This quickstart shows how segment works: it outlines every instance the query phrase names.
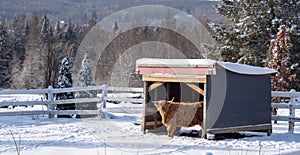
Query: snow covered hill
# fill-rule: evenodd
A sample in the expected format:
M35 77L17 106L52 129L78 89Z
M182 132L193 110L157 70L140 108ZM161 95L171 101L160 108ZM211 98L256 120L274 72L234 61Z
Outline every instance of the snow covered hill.
M278 122L278 124L273 124L273 134L270 136L262 135L251 137L236 139L214 140L209 140L192 137L180 136L176 136L172 139L166 136L152 133L143 133L139 124L141 122L142 104L134 104L122 102L121 104L107 104L107 119L101 119L100 117L84 119L66 118L58 118L48 119L47 116L26 116L0 117L0 154L7 155L16 155L16 148L11 134L12 132L17 142L20 138L20 149L22 155L39 155L62 154L70 154L74 155L89 154L93 155L104 154L110 155L127 154L177 154L181 155L188 154L218 154L227 155L237 154L241 155L258 154L293 154L300 153L300 124L296 124L294 134L288 133L288 126L287 122ZM287 114L288 110L280 110L279 114ZM300 115L298 110L296 116Z

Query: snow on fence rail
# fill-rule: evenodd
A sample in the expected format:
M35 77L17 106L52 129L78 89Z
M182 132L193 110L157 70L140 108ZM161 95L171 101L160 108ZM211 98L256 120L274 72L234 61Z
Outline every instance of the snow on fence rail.
M48 98L47 100L35 101L8 101L0 102L0 106L21 106L46 105L48 110L39 110L21 111L17 111L0 112L0 116L6 116L29 115L38 115L47 114L50 118L56 115L61 115L82 114L80 115L89 114L93 114L99 115L101 110L55 110L54 106L60 104L84 103L98 102L98 103L102 102L102 108L106 108L106 101L125 101L129 102L142 103L143 101L142 99L138 99L122 97L112 97L108 96L108 92L118 93L122 92L133 93L142 93L144 89L140 88L116 87L108 87L106 84L98 86L78 87L65 88L61 89L54 89L50 85L48 89L43 89L21 90L8 90L0 91L0 96L7 95L18 95L23 94L42 95L40 94L46 95L47 93ZM92 90L101 91L102 94L101 97L89 98L79 98L64 100L55 100L55 94L60 93L69 92L90 91Z
M289 109L289 116L284 116L272 115L272 120L283 121L288 121L289 123L289 132L294 132L295 121L296 122L300 122L300 118L295 116L295 111L296 109L300 109L300 102L296 101L298 100L296 99L300 97L300 92L296 92L296 91L292 89L292 90L288 92L278 91L272 91L272 97L280 97L289 98L289 102L287 103L283 102L279 103L272 103L271 106L273 108L282 108Z

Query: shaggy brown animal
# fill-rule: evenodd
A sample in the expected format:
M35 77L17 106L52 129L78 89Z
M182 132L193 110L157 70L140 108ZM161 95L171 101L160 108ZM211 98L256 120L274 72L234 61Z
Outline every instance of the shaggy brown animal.
M153 102L162 117L162 122L167 129L168 134L169 138L174 136L174 131L175 131L177 127L191 127L196 125L200 126L202 130L202 134L201 137L204 137L204 132L202 124L203 120L203 101L201 102L189 103L179 102L175 102L163 100L159 100L161 101L155 101Z

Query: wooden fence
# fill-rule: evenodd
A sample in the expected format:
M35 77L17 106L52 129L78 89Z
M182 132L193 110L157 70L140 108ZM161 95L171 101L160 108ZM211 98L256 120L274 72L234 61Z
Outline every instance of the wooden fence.
M74 115L78 114L80 115L91 114L95 114L99 115L101 111L100 110L106 108L106 101L112 101L119 102L123 101L135 103L142 103L144 99L140 98L136 98L113 96L107 95L110 93L116 94L121 93L144 93L142 88L116 87L108 87L106 84L98 86L78 87L65 88L61 89L55 89L51 87L47 89L18 90L8 90L0 91L0 96L7 95L15 95L26 94L39 95L43 94L48 96L48 99L44 100L28 101L8 101L0 102L0 106L24 106L43 105L47 106L47 110L34 110L26 111L22 110L12 111L4 111L0 112L0 116L6 116L29 115L49 115L50 118L56 115ZM272 115L272 120L283 121L289 121L289 133L294 131L295 122L300 122L300 118L295 116L295 110L300 108L300 100L298 103L297 98L300 98L300 92L296 92L295 90L288 91L290 92L274 91L272 93L272 97L278 97L287 98L289 102L271 103L272 108L282 108L289 109L289 116L284 116ZM79 98L64 100L55 100L55 94L67 92L92 91L90 90L95 90L101 92L101 96L93 98ZM82 103L87 103L89 102L96 102L101 103L101 108L98 110L56 110L55 105L63 104Z
M300 109L300 102L297 101L297 98L300 98L300 92L296 92L295 90L292 90L288 92L278 91L273 91L272 93L272 97L279 97L286 98L286 103L283 99L280 103L273 103L271 104L272 108L282 108L289 109L289 116L284 116L272 115L272 120L281 121L288 121L289 123L289 129L288 127L289 132L294 132L295 121L296 122L300 122L300 117L296 117L295 115L295 111L296 109Z
M46 114L51 118L55 115L87 115L85 114L99 115L102 108L106 109L106 101L124 101L137 103L141 103L144 101L141 99L123 97L109 96L108 93L142 93L144 89L140 88L116 87L108 87L106 84L98 86L78 87L65 88L61 89L55 89L50 86L48 89L43 89L21 90L8 90L0 91L0 95L18 95L22 94L43 95L47 95L47 100L25 101L8 101L0 102L0 106L24 106L43 105L47 106L47 110L32 110L26 111L22 110L12 111L4 111L0 112L0 116L6 116L29 115L41 115ZM69 92L92 91L90 90L95 90L102 93L100 97L90 98L79 98L63 100L55 100L55 94ZM101 103L102 107L98 110L56 110L55 105L63 104L84 103L90 103L95 102Z

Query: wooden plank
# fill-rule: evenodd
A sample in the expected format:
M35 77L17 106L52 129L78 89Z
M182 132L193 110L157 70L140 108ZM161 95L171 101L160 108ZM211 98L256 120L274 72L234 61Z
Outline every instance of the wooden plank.
M73 115L77 114L82 115L98 115L100 114L100 110L63 110L57 111L59 110L54 110L50 113L53 115ZM31 115L48 115L50 112L51 111L44 111L38 110L40 111L18 111L4 112L0 112L0 116L14 116Z
M282 116L272 115L272 120L283 121L299 122L300 122L300 118L298 117L284 116Z
M185 76L187 77L180 76L166 77L162 76L162 77L157 76L153 76L143 75L142 81L143 79L143 81L154 82L177 82L190 83L194 82L195 83L206 83L206 77L199 77Z
M283 91L272 91L271 93L273 98L274 97L300 97L300 92L296 92L292 90L288 92L286 91L287 92Z
M200 94L204 96L205 94L204 90L195 85L196 84L190 83L185 83L185 84Z
M206 128L207 114L207 101L206 103L207 99L205 94L204 96L203 100L204 98L203 105L203 122L202 123L204 131L201 131L206 133L204 133L206 136L207 132ZM204 90L206 93L207 89L207 85L205 82L204 86Z
M52 111L55 109L54 104L50 104L53 103L54 99L54 94L50 91L48 93L48 99L50 103L49 103L47 107L48 107L48 111L50 111L49 116L48 114L48 118L52 118L55 116L51 114L51 110ZM54 89L52 88L54 87L50 86L47 88L51 90L52 89Z
M105 109L106 107L106 103L107 103L105 99L103 98L107 97L107 87L108 89L107 84L106 85L105 83L104 88L102 91L102 108ZM105 116L105 115L104 114L104 116Z
M274 108L289 108L289 104L287 103L271 103L271 107Z
M274 108L283 108L287 109L290 108L291 105L291 108L296 109L300 109L300 104L291 104L290 102L288 103L271 103L271 107Z
M147 84L149 83L145 82L144 81L143 93L144 91L143 105L143 109L142 120L142 124L141 129L145 134L146 128L146 114L147 110L146 112L148 100L148 93L147 88L148 90Z
M32 89L28 90L4 90L0 91L0 95L15 94L45 94L49 92L49 89Z
M15 102L0 102L0 106L22 106L26 105L24 106L40 105L47 105L51 103L50 101L19 101Z
M119 92L131 92L142 93L143 92L143 88L138 88L124 87L111 87L113 86L107 88L108 91Z
M147 91L150 92L160 86L164 84L165 83L159 82L155 82L157 83L154 83L149 86Z
M100 110L55 110L51 112L53 115L98 115L100 114Z
M45 111L39 110L37 111L14 111L4 112L0 112L0 116L16 116L31 115L48 115L49 113L49 111Z
M53 101L53 104L66 104L79 103L83 103L96 102L100 102L103 100L100 98L76 98L78 99L73 99L61 100L57 100Z
M199 67L204 68L214 68L216 63L216 61L215 60L207 59L171 59L153 58L141 58L136 61L136 68L143 67L154 67L158 68L163 67L171 67L190 68Z
M128 98L126 97L104 97L104 100L109 101L120 101L121 102L122 101L127 102L142 103L143 101L143 99Z
M98 86L94 86L78 87L74 87L59 89L54 89L50 90L53 92L51 93L56 93L71 92L86 91L97 90L101 90L105 88L105 85L102 85Z
M138 67L138 70L139 74L154 74L158 73L165 74L182 75L207 75L216 74L215 69L211 68L187 68L169 67Z
M270 130L272 130L272 125L270 124L262 124L260 125L256 125L242 126L232 127L224 128L220 128L208 129L207 132L213 134L232 133L234 132L249 131L257 131L266 130L266 132Z

